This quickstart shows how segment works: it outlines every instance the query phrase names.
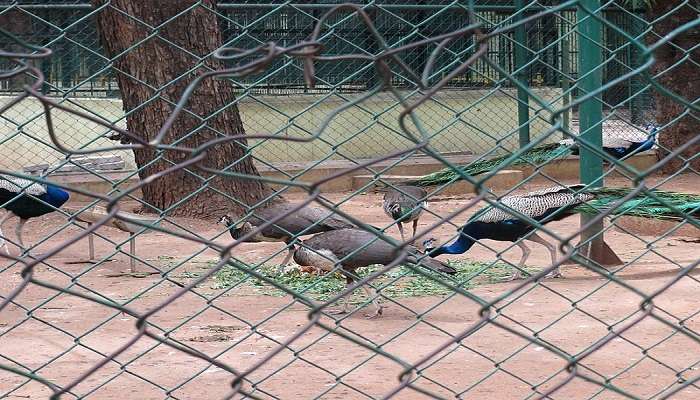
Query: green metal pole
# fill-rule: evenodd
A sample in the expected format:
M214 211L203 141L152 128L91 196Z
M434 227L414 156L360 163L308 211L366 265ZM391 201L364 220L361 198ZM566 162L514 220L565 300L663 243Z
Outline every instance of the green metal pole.
M644 86L645 82L640 76L634 76L630 81L628 85L628 97L633 99L629 105L632 123L636 125L642 124L644 118L643 111L646 105L643 101L649 96L637 96ZM628 18L630 25L629 31L632 36L639 39L645 28L643 19ZM635 68L641 65L644 61L642 57L642 52L635 46L629 46L629 65ZM639 8L638 0L632 0L632 10L636 14Z
M521 148L528 144L530 140L529 107L529 100L528 91L526 87L518 87L517 91L518 107L519 143ZM525 25L521 25L516 28L514 33L515 43L514 49L515 69L518 70L527 64L528 53L527 42L527 34ZM528 85L529 77L529 68L525 68L516 75L516 78L522 82L526 86ZM515 0L515 4L516 10L521 10L525 7L524 0ZM525 16L522 12L518 17L518 20L522 20Z
M563 73L561 80L561 87L563 95L562 99L563 107L568 107L571 101L570 86L570 80L569 75L571 74L570 57L571 56L570 49L569 37L567 36L568 32L562 23L562 30L560 33L562 36L561 46L562 58L561 65ZM572 111L567 109L562 115L564 128L568 130L570 129L570 112Z
M597 90L602 86L602 56L599 44L601 40L601 23L579 8L578 13L579 44L580 48L578 53L579 61L579 78L577 84L581 96ZM602 147L602 102L597 98L592 98L579 105L580 137L597 147ZM585 147L580 148L580 164L581 182L598 186L602 186L603 160ZM597 9L600 5L600 0L581 0L581 4L592 10Z
M592 11L600 9L600 0L581 0L577 15L579 38L579 48L578 57L579 65L578 92L580 96L599 90L602 86L602 82L601 23L584 11L583 6ZM597 148L602 149L602 109L601 94L597 97L592 98L580 104L579 109L579 120L580 138L586 141ZM581 233L581 242L587 242L578 250L590 260L602 265L618 265L622 263L612 250L605 244L602 232L604 227L601 221ZM580 146L580 179L582 183L589 184L593 186L603 186L603 159L584 146ZM581 225L587 224L591 218L581 215Z

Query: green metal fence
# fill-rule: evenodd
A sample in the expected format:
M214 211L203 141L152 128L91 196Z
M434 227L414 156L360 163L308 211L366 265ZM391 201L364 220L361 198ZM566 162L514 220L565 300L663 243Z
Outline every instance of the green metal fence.
M342 6L332 3L182 1L158 25L115 0L90 3L70 1L6 1L1 4L0 58L2 174L58 185L71 192L69 203L26 224L23 250L6 225L0 227L12 246L0 268L0 398L301 398L690 399L698 397L698 319L696 266L700 263L700 177L697 170L697 96L692 73L698 74L697 4L687 1L643 7L639 2L584 0L559 1L376 2ZM307 204L330 210L397 250L385 263L348 272L357 283L346 288L340 267L374 244L362 242L346 258L322 254L332 271L317 276L301 269L279 273L278 265L288 249L303 249L314 240L295 232L286 243L243 243L264 231L262 226L234 240L226 228L187 203L228 199L235 227L284 197L293 206L266 218L265 227L299 215ZM116 65L124 54L133 54L149 41L136 35L124 53L111 56L102 51L94 20L108 16L140 27L152 39L190 55L163 32L186 18L194 32L208 14L216 20L224 38L217 51L191 58L192 72L216 75L232 88L236 99L202 114L197 99L206 79L169 75L160 87ZM481 240L466 254L438 258L457 271L450 276L406 263L421 252L397 239L396 222L382 210L382 195L372 188L396 185L398 176L426 189L416 244L432 236L444 244L462 236L454 230L487 205L531 225L562 254L535 249L527 264L526 236L512 242ZM505 197L553 186L561 188L581 181L578 195L600 196L582 212L581 225L573 218L547 224ZM646 139L653 127L660 138L653 154L618 159L602 148L612 141ZM154 95L133 110L123 111L115 75L152 90ZM163 103L170 122L149 133L134 128L140 111ZM199 182L182 198L155 205L153 192L179 193L181 188L155 186L174 175ZM206 157L239 140L240 156L216 167ZM229 120L230 133L220 131L216 116L237 108L248 138ZM2 201L7 210L38 194L30 186ZM257 195L219 185L225 178L246 189L251 180L268 187ZM361 315L374 299L387 306L381 318L366 321ZM197 121L171 143L168 136L183 115ZM599 251L607 242L621 262L605 263ZM351 303L351 313L339 316L328 312L336 302ZM173 60L154 58L139 63L154 69ZM562 138L571 139L581 156L569 157L571 144L556 145ZM563 266L565 279L550 279L547 274ZM190 83L173 98L169 89L181 82ZM512 270L521 270L527 278L508 282ZM678 78L690 82L686 92L678 93ZM261 174L239 166L250 160ZM166 165L146 179L150 167ZM668 32L665 20L680 22Z

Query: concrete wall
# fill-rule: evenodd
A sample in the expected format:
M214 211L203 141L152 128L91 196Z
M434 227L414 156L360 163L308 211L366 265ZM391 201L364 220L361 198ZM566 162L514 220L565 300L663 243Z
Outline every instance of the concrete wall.
M481 154L497 145L510 149L517 147L517 108L514 90L452 90L441 92L418 108L417 113L424 130L432 137L431 144L437 151ZM370 158L412 145L399 128L397 120L401 108L390 94L382 93L335 116L320 138L312 143L294 143L274 141L251 141L256 156L268 162L309 161L322 159L363 158ZM358 94L344 95L329 95L260 96L240 98L240 108L246 131L251 134L270 134L309 137L335 109L356 98ZM37 100L25 99L4 113L0 122L0 144L4 155L0 167L8 169L19 169L28 165L55 162L65 157L53 147L48 136L43 108ZM112 146L116 143L99 137L109 131L105 128L64 111L52 110L54 126L63 144L72 148L91 148ZM65 100L64 104L116 123L121 127L125 127L121 101L106 99L78 99ZM559 89L534 89L535 94L551 102L558 98ZM542 119L536 119L531 126L531 134L535 136L543 132L549 125ZM134 168L133 155L129 152L108 152L121 155L126 161L127 168ZM8 97L0 97L0 106L10 101ZM406 93L409 102L417 97ZM538 111L532 109L531 116Z
M48 133L44 108L37 99L25 99L3 113L0 123L0 147L3 155L0 167L7 169L21 170L24 166L47 163L52 164L66 157L53 146ZM115 142L100 137L110 130L90 121L60 110L52 109L51 116L56 134L63 146L74 149L96 148L114 146ZM77 98L64 101L62 104L73 109L79 110L110 122L114 122L123 129L127 125L123 119L122 102L117 100ZM104 154L117 154L125 158L128 169L134 167L132 151L118 151ZM0 97L0 106L7 104L11 98L7 97Z

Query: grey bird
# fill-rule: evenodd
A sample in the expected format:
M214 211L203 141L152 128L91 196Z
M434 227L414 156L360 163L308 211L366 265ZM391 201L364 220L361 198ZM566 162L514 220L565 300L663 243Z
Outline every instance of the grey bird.
M254 236L245 241L249 242L284 242L288 247L288 253L277 271L281 274L294 254L294 246L290 244L297 235L306 235L346 228L352 228L356 226L327 209L308 205L297 211L292 211L296 205L284 202L273 204L269 206L255 211L253 215L246 220L234 226L235 219L227 215L222 216L218 223L223 224L228 227L232 238L237 240L251 232L264 223L281 215L287 215L272 225L265 228Z
M376 236L374 233L359 229L340 229L315 235L309 239L303 241L294 253L294 261L300 265L313 267L326 272L333 270L339 264L341 273L346 276L346 286L350 286L354 281L354 273L356 269L376 264L387 265L394 261L398 257L395 253L396 247L380 239L375 241ZM451 274L458 272L453 268L437 260L424 256L415 246L408 246L409 257L403 262L416 265L420 265L431 270ZM378 301L376 290L370 290L368 285L363 285L363 290L371 298L376 311L370 318L379 317L382 313L382 308ZM347 313L347 301L345 301L343 308L339 313Z
M427 207L427 200L426 202L427 192L422 188L412 186L402 185L391 188L387 188L383 201L383 209L385 213L391 217L397 224L402 240L405 241L405 238L402 224L412 222L413 233L412 237L415 237L418 223L420 216Z

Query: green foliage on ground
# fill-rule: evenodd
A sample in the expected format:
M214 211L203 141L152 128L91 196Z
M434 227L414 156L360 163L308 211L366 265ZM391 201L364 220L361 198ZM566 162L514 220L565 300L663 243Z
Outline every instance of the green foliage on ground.
M429 276L434 276L467 289L482 285L503 282L510 277L515 269L504 263L488 263L469 261L449 262L459 273L451 276L430 272L428 276L422 275L409 268L402 266L394 269L372 281L372 285L381 290L383 295L394 298L442 295L450 294L450 290ZM320 276L295 270L278 275L276 265L264 265L256 269L257 272L281 285L316 300L326 300L345 288L345 278L339 273L331 273ZM236 287L250 289L256 294L275 296L286 296L284 292L273 285L251 276L247 273L233 266L226 266L215 275L213 288L220 289ZM357 273L361 278L379 269L378 265L359 269ZM359 289L354 295L365 295ZM537 269L526 268L526 272L533 272Z

